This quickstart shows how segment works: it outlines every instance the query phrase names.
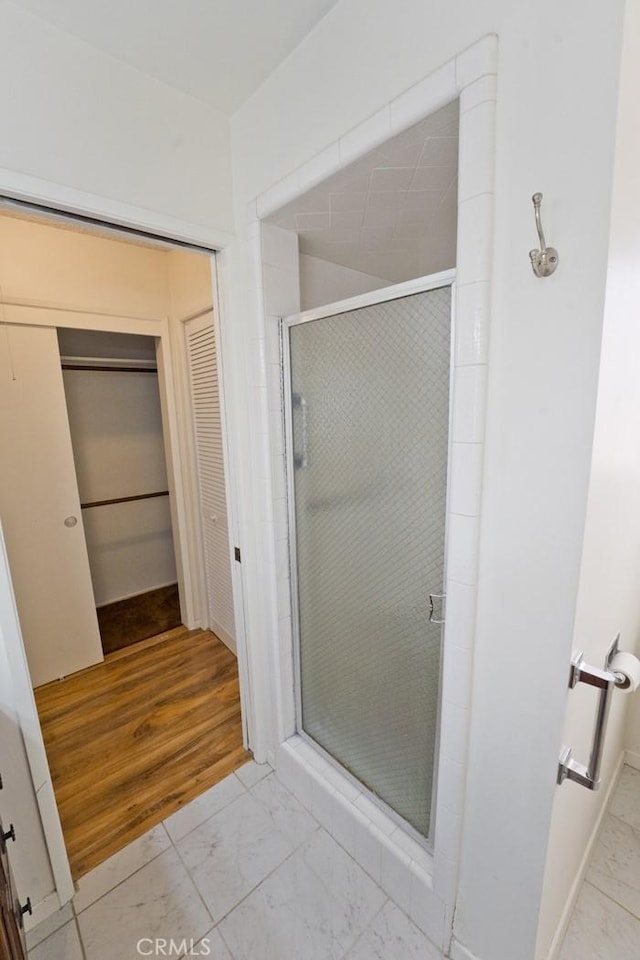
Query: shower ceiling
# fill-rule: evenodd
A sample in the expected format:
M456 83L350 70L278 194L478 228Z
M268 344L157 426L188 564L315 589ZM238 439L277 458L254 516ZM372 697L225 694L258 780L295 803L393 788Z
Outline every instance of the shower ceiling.
M398 282L455 266L457 207L458 101L448 105L332 176L270 217L267 222L298 232L300 252L377 276L387 281Z

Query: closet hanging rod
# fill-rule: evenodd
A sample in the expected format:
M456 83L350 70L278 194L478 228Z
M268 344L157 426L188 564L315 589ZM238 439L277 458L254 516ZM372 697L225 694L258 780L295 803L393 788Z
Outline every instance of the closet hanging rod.
M79 370L100 371L108 373L158 373L158 368L155 362L147 362L143 360L104 360L99 357L61 357L61 365L63 370Z
M155 498L169 496L169 490L148 493L111 499L89 502L85 503L81 503L81 509L85 509L123 503Z

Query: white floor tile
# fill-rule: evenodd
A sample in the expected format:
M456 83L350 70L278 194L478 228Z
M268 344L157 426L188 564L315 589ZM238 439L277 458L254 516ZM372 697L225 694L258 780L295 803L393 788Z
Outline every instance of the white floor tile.
M608 812L612 815L617 817L636 829L640 831L640 771L625 764L622 771L621 776L609 806Z
M27 949L31 950L37 945L61 927L66 923L73 919L73 911L70 904L66 905L49 917L44 920L26 934Z
M257 783L251 791L251 795L264 807L271 819L275 828L286 835L296 845L300 844L310 836L318 827L318 823L305 809L287 788L277 780L274 773Z
M170 841L165 830L159 825L131 843L84 876L78 882L78 890L73 900L76 913L81 912L113 888L170 847Z
M163 822L169 835L174 842L180 839L245 792L245 788L235 775L231 774L220 782L173 814Z
M320 880L341 902L348 903L354 916L360 917L368 914L370 918L375 914L386 898L385 894L366 874L362 868L322 829L303 849L304 860Z
M219 920L256 886L295 849L296 842L275 827L274 822L263 806L250 794L245 794L176 843L180 854L215 921Z
M640 940L640 922L590 884L584 882L560 954L559 960L638 960Z
M616 817L606 814L586 879L590 883L640 919L640 832ZM640 957L640 943L637 949Z
M273 772L272 768L268 763L259 764L252 760L234 772L247 789L251 789L257 782Z
M217 928L212 930L200 941L194 945L190 952L185 955L185 960L187 960L190 956L194 958L199 957L203 958L207 957L211 960L233 960L233 959Z
M197 941L202 938L211 927L211 919L176 852L172 849L166 851L81 913L78 920L87 960L127 960L138 956L136 945L143 938L153 941L157 938L178 941L184 939Z
M388 901L357 942L353 949L347 954L347 960L442 960L442 955L437 949L394 903Z
M340 960L385 902L385 895L325 831L319 830L238 906L219 926L235 960L281 960L291 958L298 960Z
M71 921L54 933L28 953L29 960L84 960L75 921Z

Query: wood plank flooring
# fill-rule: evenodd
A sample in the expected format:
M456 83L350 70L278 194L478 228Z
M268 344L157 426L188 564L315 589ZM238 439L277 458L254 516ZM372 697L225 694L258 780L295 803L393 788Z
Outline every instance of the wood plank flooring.
M181 626L180 604L177 584L172 584L96 608L102 646L105 655L114 651Z
M181 627L108 655L103 663L34 690L73 876L77 879L250 759L242 744L239 687L236 658L213 633Z

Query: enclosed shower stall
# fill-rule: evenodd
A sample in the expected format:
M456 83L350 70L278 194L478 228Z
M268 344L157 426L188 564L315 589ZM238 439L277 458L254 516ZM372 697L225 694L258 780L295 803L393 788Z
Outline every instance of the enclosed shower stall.
M437 738L445 572L445 528L449 447L452 280L414 283L419 292L401 296L385 291L380 302L358 307L358 297L336 313L331 307L289 318L283 325L287 421L292 580L299 731L370 792L372 798L423 839L430 836Z

